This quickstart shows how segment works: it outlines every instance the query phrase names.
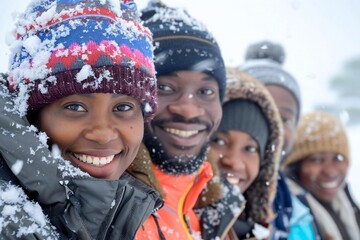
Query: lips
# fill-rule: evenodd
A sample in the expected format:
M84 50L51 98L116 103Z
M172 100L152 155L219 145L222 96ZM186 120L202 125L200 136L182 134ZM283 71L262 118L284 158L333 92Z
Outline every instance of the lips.
M76 158L82 162L96 166L100 167L110 163L111 162L112 162L115 156L116 155L111 155L104 157L94 156L83 154L79 154L73 153L74 157Z

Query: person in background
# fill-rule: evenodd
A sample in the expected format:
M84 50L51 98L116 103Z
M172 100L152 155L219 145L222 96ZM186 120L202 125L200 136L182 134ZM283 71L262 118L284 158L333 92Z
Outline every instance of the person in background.
M268 90L271 94L278 108L284 127L284 145L281 158L281 164L286 159L292 148L296 137L296 130L301 110L301 96L299 87L295 78L283 68L281 64L285 61L285 53L282 46L268 41L263 41L253 44L248 47L246 54L246 61L239 69L254 77L265 85ZM280 168L275 200L273 205L276 216L273 225L273 239L315 239L317 232L310 211L297 197L290 193L286 182L286 178Z
M291 181L290 187L293 192L297 194L302 194L307 191L305 197L319 227L323 239L350 240L360 239L360 211L354 200L350 194L346 182L346 175L350 163L349 146L346 132L339 119L335 116L325 112L313 112L302 115L297 131L297 138L293 150L285 162L286 173Z
M224 63L219 47L214 38L208 31L205 26L182 9L177 9L168 7L159 2L151 2L149 6L141 12L144 23L153 33L155 61L155 68L157 73L158 99L158 110L153 120L145 126L144 145L140 150L138 156L129 169L132 174L160 192L165 201L164 207L148 218L138 232L135 239L224 239L233 222L240 215L243 203L243 197L238 189L229 184L225 185L221 182L216 164L208 158L209 141L211 136L217 128L220 122L222 114L221 104L226 86L226 75Z
M276 106L270 94L263 85L255 79L233 68L227 68L227 89L223 106L223 116L219 128L212 138L211 147L211 152L215 160L218 164L224 178L231 183L239 187L246 200L245 209L235 223L233 227L234 232L239 239L270 239L271 235L271 223L274 217L272 209L272 204L276 191L277 176L283 142L282 125L281 119Z
M2 77L8 84L2 84L0 103L0 125L1 129L0 146L2 157L0 161L0 223L1 239L134 239L137 230L147 217L163 205L158 193L127 173L126 169L134 159L142 141L145 121L150 121L157 110L155 69L153 63L152 40L150 31L141 25L135 3L131 1L86 1L34 0L17 20L8 76Z

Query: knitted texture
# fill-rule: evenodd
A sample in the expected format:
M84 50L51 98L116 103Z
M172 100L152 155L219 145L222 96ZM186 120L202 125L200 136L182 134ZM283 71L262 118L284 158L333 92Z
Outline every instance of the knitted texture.
M68 0L35 0L29 6L23 15L17 19L15 33L15 40L12 48L12 55L10 61L9 81L11 86L18 94L19 111L24 113L25 109L36 110L60 98L74 94L97 93L108 93L125 94L133 97L142 103L146 120L150 120L157 108L156 99L156 82L153 58L152 36L149 30L141 25L136 5L132 0L112 1Z
M268 137L269 128L268 127L268 123L266 118L257 104L251 101L244 99L233 99L223 104L223 114L221 122L218 128L218 132L223 130L227 131L231 130L235 130L247 133L256 141L259 147L260 153L260 160L264 157L265 148Z
M340 121L336 116L323 112L312 112L302 116L299 123L297 131L297 138L292 152L285 162L285 165L290 165L303 159L312 154L328 151L344 155L345 161L349 162L349 156L348 141L345 129Z
M165 75L177 71L183 70L198 71L207 73L214 77L219 85L220 95L220 99L223 99L226 84L225 65L218 45L215 39L203 24L189 15L184 9L177 9L168 7L161 3L157 2L155 3L151 2L147 8L143 10L141 18L146 26L150 29L153 34L154 42L155 66L158 75Z
M283 146L283 125L277 108L271 95L265 87L258 81L247 74L233 68L227 68L227 85L224 103L225 104L229 101L236 99L251 101L258 105L268 125L269 132L266 141L264 155L260 163L260 168L258 176L255 180L245 192L244 195L247 200L245 211L247 217L258 223L266 225L271 217L271 214L267 211L274 198L276 192L277 176L280 160L281 151Z
M249 46L247 50L245 63L241 67L240 65L240 70L254 77L264 84L267 85L277 85L286 89L292 94L298 105L299 113L301 108L301 95L299 86L295 78L281 66L284 61L285 55L282 46L268 41L264 41L262 42L256 43Z

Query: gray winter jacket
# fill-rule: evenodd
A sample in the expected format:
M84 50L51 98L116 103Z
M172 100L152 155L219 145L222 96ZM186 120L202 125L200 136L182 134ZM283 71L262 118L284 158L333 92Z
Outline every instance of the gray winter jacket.
M0 232L2 239L19 239L16 235L24 227L28 230L27 234L22 234L21 239L133 239L137 230L150 214L162 206L162 201L159 197L158 193L130 175L125 172L120 180L113 181L95 179L86 174L76 172L77 169L73 167L66 161L52 157L42 137L29 127L27 121L11 111L12 105L5 90L1 88L0 107L0 149L2 157L0 161L0 184L1 190L8 190L15 189L14 185L20 186L26 194L22 206L17 206L16 214L30 220L26 221L19 221L20 217L15 219L7 218L7 225L1 224L4 219L0 217ZM37 215L31 213L33 207L25 208L32 204L36 206L37 201L52 224L41 221L42 231L31 230L30 225L37 220ZM4 201L6 191L0 191L0 212L10 208L14 205L12 200Z

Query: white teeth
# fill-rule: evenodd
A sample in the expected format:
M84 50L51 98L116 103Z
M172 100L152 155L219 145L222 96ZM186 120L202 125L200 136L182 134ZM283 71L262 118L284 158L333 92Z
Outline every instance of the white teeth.
M234 185L239 183L240 180L238 178L234 177L227 176L226 178L228 181L230 183Z
M165 128L165 131L174 135L176 135L180 137L187 138L188 138L195 135L200 131L196 130L191 130L187 131L171 128Z
M106 157L95 157L87 155L81 154L82 155L76 154L74 152L74 156L81 161L85 163L92 164L96 166L101 166L105 165L109 163L113 160L115 155L111 155Z
M320 183L320 185L322 188L326 188L329 189L335 188L339 186L339 182L337 181L333 181L331 182L324 182Z

